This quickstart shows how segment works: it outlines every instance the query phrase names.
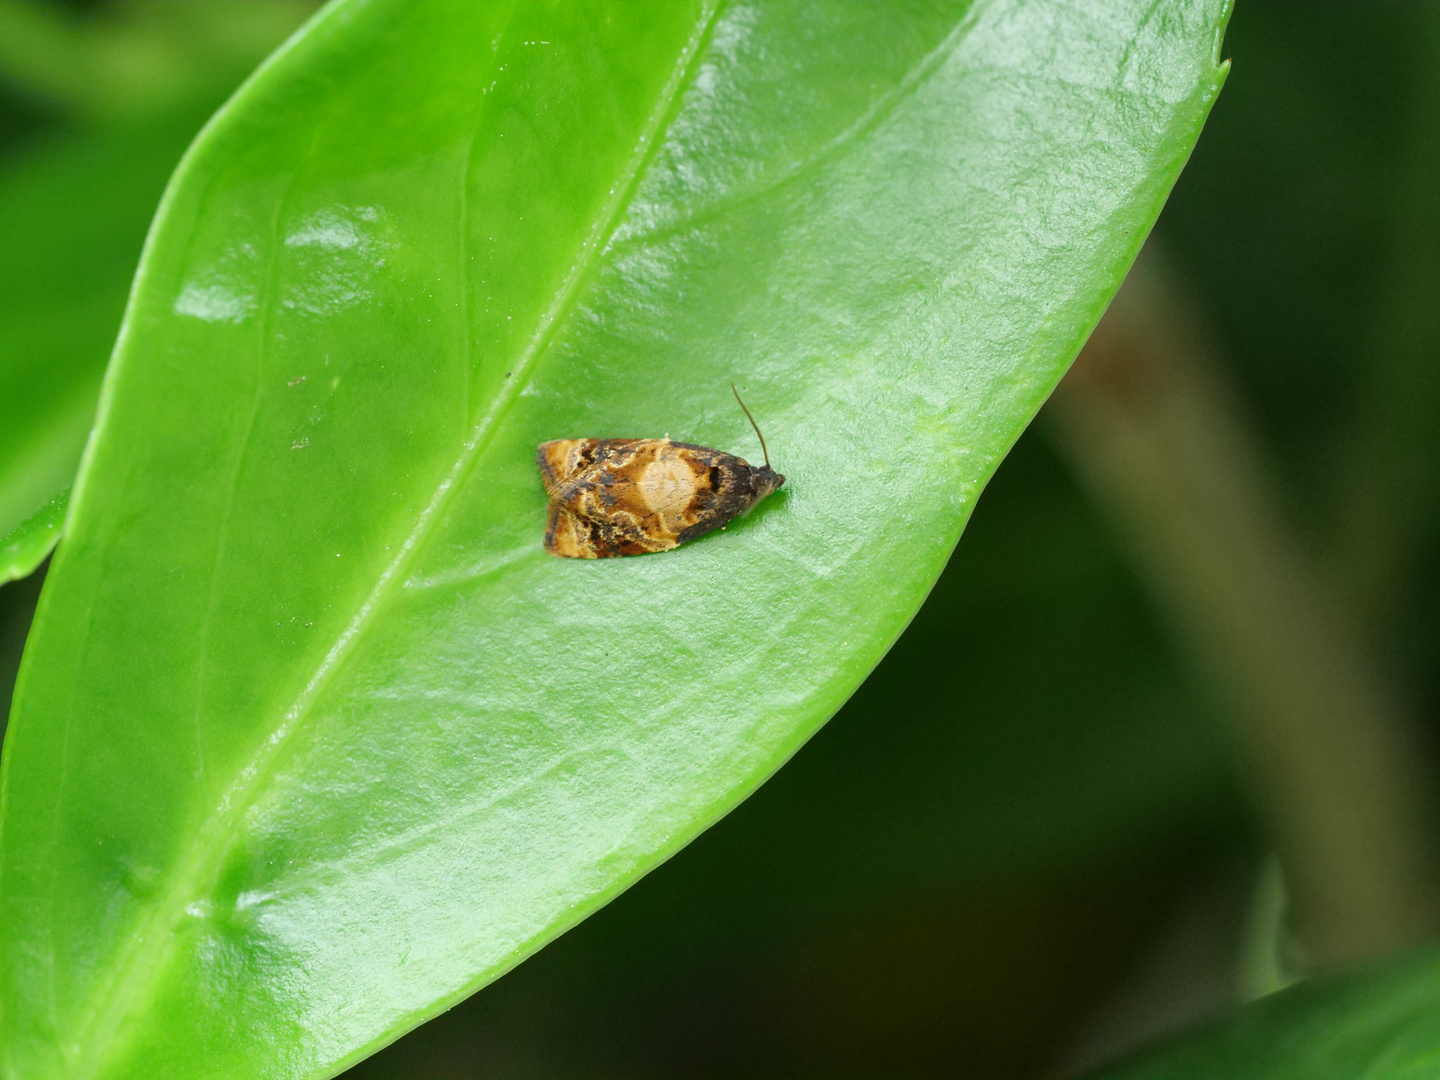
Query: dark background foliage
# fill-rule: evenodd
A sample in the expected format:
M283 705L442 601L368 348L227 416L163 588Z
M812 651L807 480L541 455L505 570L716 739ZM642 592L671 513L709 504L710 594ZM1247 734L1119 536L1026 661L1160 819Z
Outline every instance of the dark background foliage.
M619 900L487 990L353 1070L359 1076L1034 1076L1079 1068L1243 999L1265 947L1264 906L1274 875L1258 793L1222 703L1140 575L1120 529L1078 483L1043 414L998 472L947 570L909 631L844 710L752 800ZM1432 263L1440 182L1424 156L1440 120L1432 87L1440 58L1429 4L1240 2L1224 48L1235 68L1156 232L1191 303L1205 324L1224 377L1257 430L1283 504L1276 509L1320 566L1333 567L1388 672L1403 688L1428 738L1440 709L1436 555L1434 329L1411 294ZM12 79L0 96L0 171L51 147L167 144L174 159L221 89L196 83L147 120L92 114ZM6 700L41 578L0 587L0 700ZM166 171L137 153L131 182L160 191ZM137 257L144 218L124 224L110 246ZM70 12L81 21L108 17L110 5L90 2ZM103 185L72 192L77 206L108 197ZM124 291L96 299L117 321Z

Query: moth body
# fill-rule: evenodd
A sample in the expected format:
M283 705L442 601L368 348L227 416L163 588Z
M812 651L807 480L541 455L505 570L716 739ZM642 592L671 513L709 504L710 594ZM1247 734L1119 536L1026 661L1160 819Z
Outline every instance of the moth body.
M550 502L544 542L549 553L568 558L605 558L669 550L745 514L784 483L784 477L766 465L757 467L734 455L698 445L674 442L667 439L565 439L541 443L536 457Z

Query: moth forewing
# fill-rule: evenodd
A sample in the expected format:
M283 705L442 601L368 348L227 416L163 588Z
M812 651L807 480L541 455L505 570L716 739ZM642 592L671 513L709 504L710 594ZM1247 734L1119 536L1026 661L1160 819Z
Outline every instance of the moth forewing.
M668 436L662 439L560 439L540 444L536 461L550 502L544 540L548 552L566 558L606 558L668 550L741 517L785 482L770 466L762 436L761 441L767 464L758 468L732 454L699 445L673 442Z

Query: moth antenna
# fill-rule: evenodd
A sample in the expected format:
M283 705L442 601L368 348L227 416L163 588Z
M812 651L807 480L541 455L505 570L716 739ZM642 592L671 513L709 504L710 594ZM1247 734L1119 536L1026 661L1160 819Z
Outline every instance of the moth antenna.
M752 414L741 398L732 380L731 385L733 393L756 433L762 447L766 467L770 469L770 463L768 457L768 451L762 434Z

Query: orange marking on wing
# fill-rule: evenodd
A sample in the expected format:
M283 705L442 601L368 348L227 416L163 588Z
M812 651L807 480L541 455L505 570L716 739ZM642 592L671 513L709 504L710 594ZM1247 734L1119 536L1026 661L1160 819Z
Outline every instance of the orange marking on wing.
M583 469L586 462L585 451L595 445L599 440L587 439L567 439L544 442L538 447L537 461L546 491L550 492Z
M545 537L545 548L551 554L567 558L595 558L599 557L590 542L588 525L579 517L557 503L550 504Z

